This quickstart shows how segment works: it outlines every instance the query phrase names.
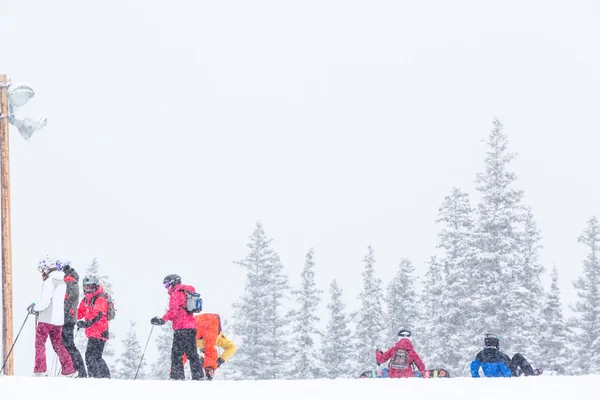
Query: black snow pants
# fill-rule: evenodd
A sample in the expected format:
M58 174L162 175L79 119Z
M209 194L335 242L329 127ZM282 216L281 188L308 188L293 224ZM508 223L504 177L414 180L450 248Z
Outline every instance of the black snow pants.
M509 367L513 376L517 377L521 375L532 376L534 373L533 369L527 360L519 353L517 353L512 357L511 362Z
M65 348L66 348L70 355L75 369L78 373L78 377L81 378L87 377L87 374L84 362L82 357L74 342L74 331L75 323L64 323L62 330L62 341Z
M90 378L111 378L110 371L105 361L102 357L104 348L106 344L106 340L95 338L88 338L88 342L85 357L86 362L89 375Z
M192 376L192 380L202 380L204 377L204 371L197 351L196 338L196 329L179 329L174 331L174 336L171 357L171 366L170 379L177 380L184 380L185 377L182 358L185 353L190 363L190 367Z

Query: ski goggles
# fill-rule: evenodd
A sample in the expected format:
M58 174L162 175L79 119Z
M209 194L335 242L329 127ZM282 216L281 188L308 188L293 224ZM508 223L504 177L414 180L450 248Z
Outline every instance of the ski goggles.
M97 290L97 285L95 284L89 284L87 285L83 285L83 288L85 292L89 293L93 292Z
M171 285L171 283L169 282L165 282L163 283L165 288L168 289Z
M494 334L487 333L489 334L485 334L484 337L485 339L490 338L496 339L498 340L501 338L498 335Z

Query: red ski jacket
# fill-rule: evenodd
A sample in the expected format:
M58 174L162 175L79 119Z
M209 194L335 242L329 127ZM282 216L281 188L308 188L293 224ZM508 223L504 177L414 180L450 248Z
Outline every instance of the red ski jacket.
M99 284L98 289L93 293L90 294L86 293L79 305L77 314L79 319L82 319L93 322L91 326L85 329L86 337L108 340L109 336L108 327L109 327L107 315L108 314L109 306L107 299L103 296L104 290Z
M196 329L196 322L192 313L187 312L185 308L186 304L186 296L184 290L195 292L194 287L186 285L179 284L169 288L168 293L170 295L169 308L165 315L161 318L166 322L172 320L172 325L174 330L187 329Z
M413 346L410 340L405 338L402 338L391 348L384 353L382 352L376 352L376 361L380 364L390 360L389 365L389 378L395 378L414 377L412 366L413 362L424 377L425 365L419 356L414 350Z

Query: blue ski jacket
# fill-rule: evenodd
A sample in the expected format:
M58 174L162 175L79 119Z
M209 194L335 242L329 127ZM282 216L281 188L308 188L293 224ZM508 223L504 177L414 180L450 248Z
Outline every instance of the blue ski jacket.
M513 377L510 368L510 358L505 354L495 348L486 348L477 354L475 360L472 361L470 368L472 377L475 378L480 378L479 369L481 368L486 378L487 377Z

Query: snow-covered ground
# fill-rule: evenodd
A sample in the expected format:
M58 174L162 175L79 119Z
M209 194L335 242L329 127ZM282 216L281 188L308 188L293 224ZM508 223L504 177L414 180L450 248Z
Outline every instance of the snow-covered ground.
M254 399L267 400L271 399L308 400L316 399L331 400L375 399L448 400L516 400L520 399L569 400L600 399L600 375L575 377L555 376L474 379L470 378L428 379L380 379L285 381L225 381L199 382L102 380L88 379L15 377L0 377L0 400L63 400L68 397L77 398L87 398L143 400L156 399Z

